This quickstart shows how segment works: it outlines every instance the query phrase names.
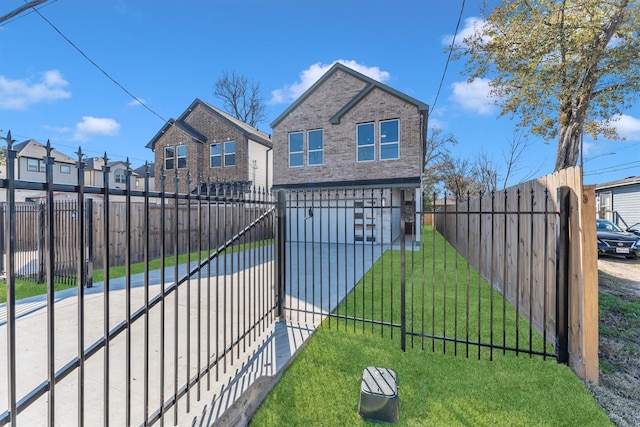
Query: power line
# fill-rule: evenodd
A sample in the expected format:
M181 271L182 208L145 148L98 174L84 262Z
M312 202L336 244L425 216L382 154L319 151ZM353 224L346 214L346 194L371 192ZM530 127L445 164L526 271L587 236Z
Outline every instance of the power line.
M465 0L462 1L460 12L451 44L449 48L449 52L442 75L435 98L433 103L429 111L429 117L434 110L441 91L451 58L453 50L463 14L465 4Z
M19 15L26 10L27 10L33 7L35 11L35 7L47 1L48 0L33 0L28 3L3 16L0 17L0 24L6 21Z
M75 49L96 68L100 71L110 80L117 86L133 99L140 104L146 109L153 114L165 122L168 121L147 105L141 100L134 95L121 84L94 61L81 49L67 37L52 23L45 17L36 9L34 7L34 11L46 22L66 41Z
M601 175L607 173L617 172L625 170L634 169L640 167L640 160L632 162L621 164L615 166L611 166L606 168L598 169L594 171L587 173L583 173L583 176Z

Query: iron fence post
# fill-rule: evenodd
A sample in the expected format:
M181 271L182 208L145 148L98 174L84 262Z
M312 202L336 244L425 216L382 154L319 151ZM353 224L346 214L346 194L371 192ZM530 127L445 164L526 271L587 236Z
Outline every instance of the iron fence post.
M571 188L564 186L557 189L559 213L559 224L557 240L557 260L558 258L556 273L556 351L558 363L568 364L569 358L568 343L569 307L569 283L570 273L569 269L570 251L570 231L569 227L570 211L571 207L570 203Z
M277 205L276 228L275 244L276 248L275 252L276 260L275 266L276 270L276 289L277 315L280 320L284 320L285 297L286 287L286 225L287 221L286 212L285 191L277 191Z
M5 274L5 269L4 257L5 253L5 246L4 242L5 238L4 229L5 214L6 204L4 203L0 203L0 276Z
M401 188L400 195L400 202L401 216L400 227L400 254L401 284L400 282L401 290L400 312L401 324L401 347L402 351L406 351L406 244L405 246L406 218L407 212L405 204L405 190Z
M87 288L91 288L93 285L94 253L93 248L93 230L94 226L93 221L94 214L94 209L93 199L86 199L86 257L86 273L85 279Z

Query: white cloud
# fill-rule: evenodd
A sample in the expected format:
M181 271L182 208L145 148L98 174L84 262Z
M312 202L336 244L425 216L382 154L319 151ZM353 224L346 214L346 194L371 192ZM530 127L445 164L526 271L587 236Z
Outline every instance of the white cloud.
M492 114L495 108L494 103L490 95L489 79L479 78L470 83L465 81L452 83L453 92L452 99L460 106L466 110L472 111L478 114L485 115Z
M52 102L62 99L70 98L72 93L64 89L69 85L58 70L50 70L43 73L38 81L33 81L29 79L12 80L0 75L0 109L13 110L23 110L34 104L42 102Z
M479 31L486 25L486 21L478 17L470 17L465 19L463 28L458 31L455 42L456 46L462 46L463 40L468 37ZM453 35L446 35L441 38L442 44L449 48L453 40ZM485 37L485 43L489 39Z
M100 135L113 136L117 134L121 125L111 118L97 118L89 116L83 116L83 121L76 124L76 131L72 139L75 141L86 141L91 135Z
M316 63L300 73L300 77L298 81L294 83L285 85L283 88L272 91L272 98L270 101L271 104L277 104L291 102L295 100L300 96L322 76L333 65L338 62L363 74L371 78L380 82L384 82L388 80L390 76L389 72L383 71L376 67L369 67L358 63L352 60L344 60L340 59L329 64Z
M139 99L134 99L130 101L127 105L131 107L133 107L142 106L146 104L146 101L138 98Z
M625 138L628 140L640 140L640 119L638 119L628 115L622 114L617 120L613 120L612 123L615 128L620 136Z

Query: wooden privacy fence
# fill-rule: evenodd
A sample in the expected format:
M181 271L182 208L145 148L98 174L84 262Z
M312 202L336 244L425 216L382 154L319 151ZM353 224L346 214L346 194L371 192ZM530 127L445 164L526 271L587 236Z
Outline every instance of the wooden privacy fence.
M165 255L182 254L207 247L216 248L238 232L246 221L254 221L260 213L255 205L236 200L232 201L194 202L189 205L168 203L151 205L147 221L143 203L131 202L128 213L126 202L111 202L109 208L109 237L105 238L103 201L85 200L86 239L83 251L79 250L78 230L78 203L74 200L54 201L54 222L56 230L54 256L56 277L74 279L77 272L78 253L84 253L85 262L91 261L93 269L103 269L105 242L109 242L110 267L125 265L127 242L131 250L131 262L144 262L144 247L146 239L148 221L149 259L158 258L161 253L161 241L164 234ZM44 238L46 205L39 203L16 204L16 226L14 231L16 238L17 256L23 266L18 272L18 277L32 278L40 282L44 281L45 275ZM259 240L272 238L271 232L265 229L260 231L263 235L253 234L252 238ZM131 215L130 234L127 232L127 215ZM162 229L162 212L163 208L165 229ZM0 252L4 253L3 245L0 241ZM4 208L0 206L0 217L4 212Z
M202 248L210 247L215 248L240 231L246 222L255 220L260 214L256 206L241 202L220 202L181 204L177 206L167 204L164 208L165 229L163 231L161 221L163 208L159 205L151 205L149 215L149 258L156 258L160 256L161 239L164 233L166 255L174 255L176 246L179 254L197 251L200 243ZM140 262L144 260L144 248L146 236L144 205L140 203L131 203L131 235L127 236L126 229L127 208L125 203L111 203L109 208L110 216L109 242L110 246L110 266L125 265L125 249L129 238L130 242L132 262ZM104 234L102 202L94 202L92 228L94 268L102 268L105 238ZM257 235L254 239L261 240L271 238L271 235Z
M516 308L518 314L527 320L553 345L556 341L556 285L560 264L557 254L559 242L557 238L560 232L560 209L558 188L569 187L570 205L561 209L569 209L569 235L567 284L569 295L569 363L580 377L598 382L597 259L595 235L595 189L583 190L581 168L573 167L504 190L475 197L459 197L436 209L434 222L436 228L477 271Z

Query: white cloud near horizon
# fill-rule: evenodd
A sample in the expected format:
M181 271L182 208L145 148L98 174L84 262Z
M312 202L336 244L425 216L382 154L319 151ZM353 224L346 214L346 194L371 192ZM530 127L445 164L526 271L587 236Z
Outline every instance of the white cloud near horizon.
M626 140L640 140L640 119L627 115L623 114L616 119L612 120L612 125L617 131L620 136L626 138Z
M269 104L278 104L291 102L295 100L299 97L321 77L325 74L328 69L338 62L384 84L390 77L390 73L382 70L378 67L370 67L360 64L353 60L346 60L340 59L329 64L315 63L300 73L299 80L293 83L285 85L283 88L272 91L272 97Z
M465 110L474 112L481 115L485 115L492 114L495 110L495 105L490 95L489 79L479 78L470 83L466 81L454 82L452 85L453 93L451 98L454 102Z
M24 79L12 80L0 75L0 109L11 110L24 110L33 104L44 102L53 102L62 99L66 99L71 97L71 92L65 89L69 84L62 76L59 70L50 70L43 73L38 80L34 81L28 78Z
M76 131L72 139L75 141L87 141L92 135L112 136L117 135L121 125L113 119L109 118L99 118L88 116L83 116L82 122L76 124Z

